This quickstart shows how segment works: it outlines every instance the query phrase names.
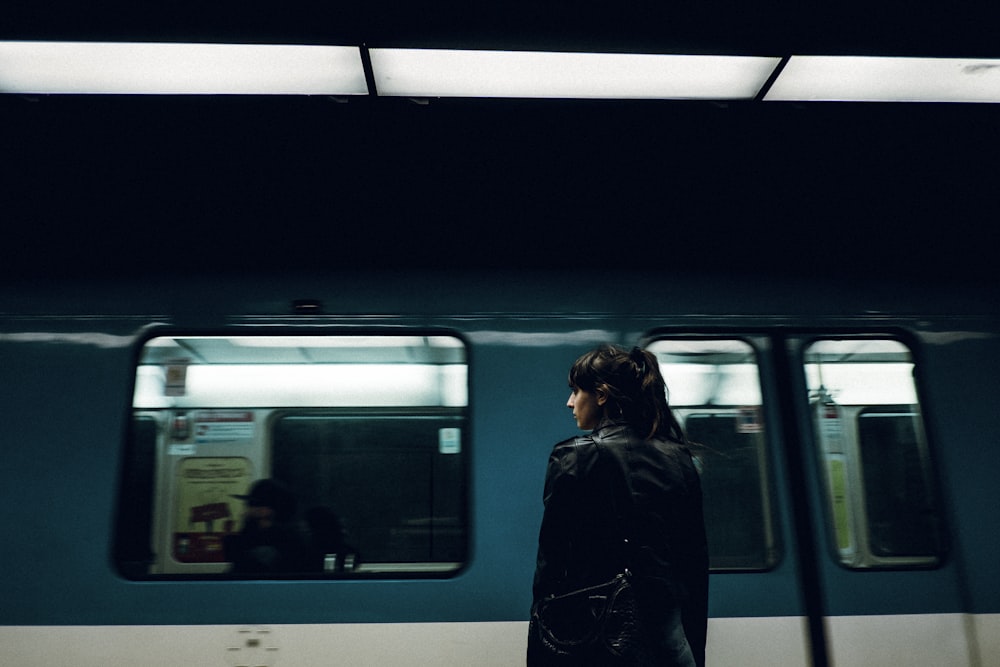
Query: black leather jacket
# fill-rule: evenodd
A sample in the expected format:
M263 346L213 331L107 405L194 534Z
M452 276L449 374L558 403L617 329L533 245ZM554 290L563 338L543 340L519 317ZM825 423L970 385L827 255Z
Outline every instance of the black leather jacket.
M641 438L627 424L604 420L590 435L572 438L557 444L550 454L543 497L545 508L541 527L534 585L535 602L547 596L606 581L627 566L633 573L637 594L642 594L648 604L681 607L685 630L694 653L703 661L707 618L708 562L700 480L687 447L669 440Z

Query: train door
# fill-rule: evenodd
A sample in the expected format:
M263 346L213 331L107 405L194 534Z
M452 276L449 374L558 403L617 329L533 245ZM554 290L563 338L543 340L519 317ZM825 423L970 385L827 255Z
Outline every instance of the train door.
M786 418L789 444L800 449L804 485L796 501L808 515L799 525L816 547L805 551L815 562L806 564L814 638L823 640L826 650L816 658L838 667L854 665L976 665L964 619L959 568L949 556L942 498L938 489L933 452L924 424L915 361L911 348L893 336L790 336L785 344L786 358L780 365L786 373L789 414L795 415L794 425Z
M810 646L807 607L801 594L802 573L789 510L791 503L781 445L780 415L764 381L771 376L768 338L760 336L698 336L667 334L653 337L645 347L657 356L667 385L669 402L684 428L701 475L710 558L710 619L707 655L709 664L762 666L809 664Z
M835 666L976 664L965 626L958 568L948 555L942 499L935 478L933 450L924 427L911 350L901 341L891 336L774 336L695 336L670 333L653 337L646 346L658 357L668 386L670 403L682 421L701 468L712 569L709 656L713 663Z

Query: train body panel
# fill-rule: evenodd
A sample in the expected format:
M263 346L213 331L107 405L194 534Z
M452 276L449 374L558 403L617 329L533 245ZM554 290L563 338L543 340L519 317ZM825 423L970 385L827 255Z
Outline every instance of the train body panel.
M1000 609L1000 544L987 514L999 501L994 479L998 418L990 403L1000 365L1000 327L990 295L845 289L835 294L805 285L733 285L642 276L612 276L583 292L566 288L573 276L501 274L329 275L268 283L179 281L167 290L111 284L23 286L0 294L4 478L1 517L12 538L0 557L4 604L0 612L0 660L15 665L135 661L158 665L189 654L192 664L232 664L234 646L256 650L275 640L271 664L322 664L336 654L347 664L518 664L523 653L546 458L551 445L575 432L565 404L567 367L578 354L603 341L656 349L668 379L690 371L671 399L689 428L717 445L705 458L707 475L755 470L728 499L713 491L715 515L745 510L755 528L717 551L711 582L709 657L712 665L799 664L896 664L905 648L906 664L993 664L1000 656L995 640ZM457 439L433 441L432 460L461 453L459 502L444 517L462 526L456 567L428 573L413 563L398 576L375 562L346 575L239 579L223 573L225 563L184 569L167 540L179 500L159 492L174 482L181 459L231 458L234 445L177 438L161 418L147 502L161 504L138 537L149 540L161 564L130 571L122 552L123 513L138 496L126 492L138 472L129 456L133 421L158 409L137 403L136 378L146 345L154 339L279 339L293 336L355 338L446 336L460 342L464 392ZM895 348L872 352L857 341L898 344L913 367L916 402L848 403L848 385L839 387L838 415L869 415L871 438L915 453L905 478L873 461L846 459L860 483L884 474L894 490L885 501L840 499L839 450L826 447L806 366L815 340L846 341L858 369L897 363ZM273 425L287 410L246 400L244 404L191 406L190 427L198 423L197 410L233 410L253 415L254 430L246 481L274 473ZM891 521L917 489L934 491L930 523L903 532ZM411 418L454 408L360 405L363 419ZM857 515L871 558L850 560L848 517ZM420 515L386 531L394 544L428 534ZM336 419L360 406L299 406L304 414ZM835 352L814 354L829 376L850 365ZM722 393L689 398L699 377L716 377ZM746 370L752 368L757 397L746 397ZM211 531L237 516L224 507Z
M10 664L25 665L59 664L67 662L84 667L139 663L156 667L180 664L259 665L298 665L303 667L372 664L396 666L438 664L503 667L524 662L523 644L527 631L527 622L458 623L366 624L242 626L191 625L173 626L40 626L0 629L0 656ZM737 664L752 667L805 664L808 658L803 642L803 619L787 618L763 618L735 623L730 619L713 619L710 627L723 639L712 644L708 652L712 664Z

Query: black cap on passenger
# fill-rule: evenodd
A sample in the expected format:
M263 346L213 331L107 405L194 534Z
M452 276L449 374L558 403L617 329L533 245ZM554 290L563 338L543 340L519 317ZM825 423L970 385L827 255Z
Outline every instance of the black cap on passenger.
M254 483L246 495L233 495L232 497L244 500L249 507L268 507L274 510L278 518L289 518L294 514L296 502L293 494L282 484L272 479L261 479Z

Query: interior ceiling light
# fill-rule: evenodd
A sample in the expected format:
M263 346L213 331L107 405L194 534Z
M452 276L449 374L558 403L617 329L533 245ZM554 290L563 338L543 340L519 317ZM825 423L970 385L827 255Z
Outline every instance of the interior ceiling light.
M32 94L248 94L360 95L368 94L359 47L344 46L172 43L140 43L12 41L0 43L0 92Z
M781 59L773 57L496 51L372 48L370 52L376 88L379 95L417 97L589 98L630 99L750 99L756 95Z
M765 101L871 101L894 102L1000 102L1000 60L944 58L830 56L793 56L764 97Z

